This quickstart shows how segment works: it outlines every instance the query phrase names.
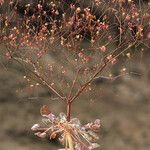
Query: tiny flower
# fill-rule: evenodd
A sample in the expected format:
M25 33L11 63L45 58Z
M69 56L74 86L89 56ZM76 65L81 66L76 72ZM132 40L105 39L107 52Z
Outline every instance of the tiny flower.
M112 59L112 55L108 55L107 57L108 58L106 59L110 61Z
M79 52L78 55L78 56L82 58L84 55L84 53L83 52Z
M111 62L113 65L117 63L117 61L114 57Z
M131 58L131 54L129 53L128 53L125 55L129 58Z
M57 9L55 12L56 15L59 15L59 11Z
M76 38L79 39L80 37L80 35L76 35Z
M112 41L112 36L110 34L108 37L109 42L110 41Z
M11 59L12 58L10 52L7 52L5 55L7 59Z
M80 13L81 12L81 8L79 7L76 9L76 13Z
M106 48L107 47L103 46L100 48L102 52L106 52Z

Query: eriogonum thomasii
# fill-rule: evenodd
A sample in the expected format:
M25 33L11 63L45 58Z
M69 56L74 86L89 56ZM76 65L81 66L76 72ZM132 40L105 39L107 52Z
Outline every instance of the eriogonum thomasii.
M50 99L60 99L66 107L66 116L61 113L59 117L57 117L51 113L46 111L42 115L46 127L42 127L36 123L32 128L33 131L38 131L34 134L41 138L49 137L54 138L59 135L60 136L59 140L65 143L66 149L74 150L73 149L81 150L85 147L91 150L99 145L93 142L98 139L97 135L95 134L100 126L100 122L98 119L93 123L89 123L86 125L81 125L79 120L71 117L72 105L80 96L84 92L89 95L95 88L94 80L101 78L101 76L109 64L117 65L122 58L127 59L131 59L134 54L134 50L140 50L142 54L145 47L149 48L147 42L150 38L149 32L146 32L150 25L149 18L150 16L147 12L147 7L138 6L134 1L118 0L107 1L103 0L92 0L64 1L60 0L54 1L39 1L31 3L27 3L22 1L17 1L7 0L9 1L0 0L0 8L4 8L5 10L0 13L0 37L1 41L0 46L3 49L5 58L20 65L24 71L24 78L30 86L29 89L39 86L47 88L51 95ZM2 6L7 5L8 11ZM122 70L121 74L124 74L126 70ZM111 80L113 76L110 74Z

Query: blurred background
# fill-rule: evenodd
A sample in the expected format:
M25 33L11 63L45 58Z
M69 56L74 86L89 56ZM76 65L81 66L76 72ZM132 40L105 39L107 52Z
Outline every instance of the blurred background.
M98 142L101 146L97 150L150 150L150 76L150 54L149 49L141 55L139 52L134 58L129 61L121 63L116 67L110 66L104 71L104 76L108 76L110 73L117 76L124 67L127 68L128 75L124 75L119 77L114 80L109 80L105 78L99 78L94 82L96 90L90 94L86 93L82 95L78 101L72 106L72 117L79 118L82 124L84 124L93 121L98 118L101 119L101 123L102 125L99 134L100 138ZM0 56L0 130L0 150L55 150L62 147L57 141L53 140L37 138L30 129L33 124L41 122L40 109L42 105L48 105L51 112L58 115L60 112L64 112L66 108L64 104L60 101L50 99L50 94L47 90L40 86L32 87L29 80L27 80L23 75L20 66L4 60ZM148 1L146 0L142 2L148 3Z

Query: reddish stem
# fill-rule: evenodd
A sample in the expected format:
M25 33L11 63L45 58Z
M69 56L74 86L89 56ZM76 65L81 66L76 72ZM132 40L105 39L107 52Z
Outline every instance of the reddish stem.
M71 99L69 98L67 102L67 121L69 122L70 121L71 111Z

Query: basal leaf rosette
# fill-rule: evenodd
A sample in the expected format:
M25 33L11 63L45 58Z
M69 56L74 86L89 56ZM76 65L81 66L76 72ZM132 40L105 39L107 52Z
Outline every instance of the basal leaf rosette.
M68 123L66 115L64 113L60 113L59 116L56 116L52 113L50 113L46 115L42 115L42 124L34 124L31 129L31 130L36 131L35 134L37 137L42 138L47 138L54 139L57 137L60 142L64 145L65 145L65 149L58 149L61 150L81 150L86 149L91 150L96 148L99 147L99 144L95 142L99 139L97 132L98 133L100 126L100 120L98 119L97 118L94 122L88 123L84 125L81 124L79 119L77 118L72 118Z

